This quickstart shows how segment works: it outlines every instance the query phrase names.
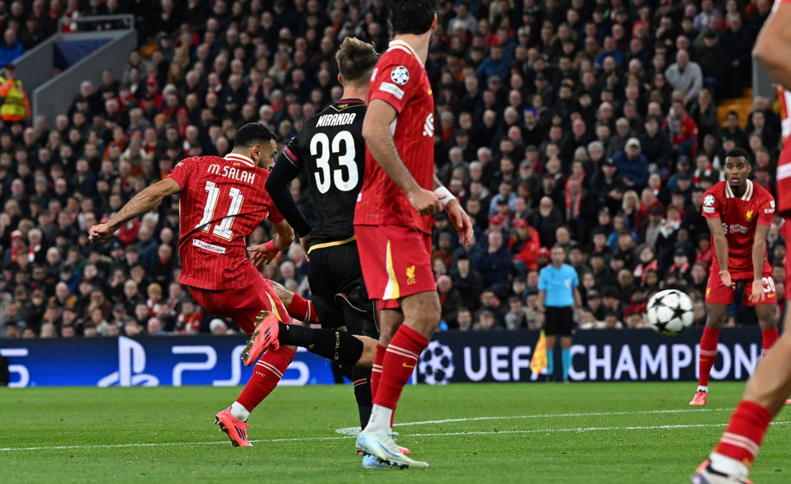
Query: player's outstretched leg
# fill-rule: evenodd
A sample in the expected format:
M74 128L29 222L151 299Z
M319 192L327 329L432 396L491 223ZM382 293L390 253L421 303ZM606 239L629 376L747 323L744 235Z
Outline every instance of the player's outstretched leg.
M400 301L403 312L403 324L399 324L389 343L387 337L395 326L388 327L398 316L392 317L384 315L396 312L391 310L382 311L382 338L379 342L387 344L383 361L381 374L373 401L374 405L369 423L357 439L357 450L374 456L381 461L387 461L402 467L428 467L427 463L414 461L401 452L392 437L392 429L393 416L403 389L413 373L419 356L428 345L428 339L434 331L439 321L440 310L438 296L435 291L418 293L404 298Z
M253 374L240 395L230 408L216 415L216 420L224 423L225 428L220 428L228 434L233 446L250 446L247 436L247 421L251 413L275 388L289 365L293 360L296 353L296 347L282 346L276 350L267 351L255 365ZM225 430L229 428L228 421L233 424L244 423L243 432L235 432ZM228 416L232 417L236 420L230 420Z
M772 419L779 412L791 391L791 333L786 333L778 340L775 347L759 365L747 385L743 399L732 416L729 425L711 456L698 470L691 480L692 484L731 484L750 483L747 479L750 468L757 455L767 429ZM791 319L790 313L785 320Z
M707 304L709 317L700 341L699 360L699 383L696 394L690 404L694 406L706 405L708 394L708 386L711 370L716 360L719 335L720 330L723 326L725 321L727 306L723 304Z

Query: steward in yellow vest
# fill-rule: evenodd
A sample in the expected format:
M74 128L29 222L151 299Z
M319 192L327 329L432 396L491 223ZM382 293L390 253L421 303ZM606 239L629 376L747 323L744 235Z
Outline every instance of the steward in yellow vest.
M3 100L3 104L0 107L0 119L6 122L22 122L31 115L30 104L28 97L22 87L22 82L15 79L15 68L12 63L5 66L5 76L0 76L0 96Z

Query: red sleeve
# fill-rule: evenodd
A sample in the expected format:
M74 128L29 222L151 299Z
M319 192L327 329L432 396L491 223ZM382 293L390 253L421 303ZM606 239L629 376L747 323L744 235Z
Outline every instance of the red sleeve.
M702 215L706 218L716 218L721 217L721 201L709 189L704 195L703 202Z
M757 224L762 225L771 226L774 216L776 206L773 198L767 197L760 205L758 211L758 217Z
M184 189L187 184L189 176L189 165L192 159L188 158L179 162L168 177L172 179L177 182L182 190Z
M371 100L377 99L387 102L400 114L406 105L414 95L420 84L422 69L412 57L402 63L395 57L392 62L377 67L370 85L369 104Z

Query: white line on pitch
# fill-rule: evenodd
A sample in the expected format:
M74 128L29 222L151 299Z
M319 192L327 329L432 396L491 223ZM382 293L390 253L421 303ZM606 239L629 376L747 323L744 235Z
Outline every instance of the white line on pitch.
M689 413L726 411L732 411L732 408L707 408L705 409L680 409L641 411L601 412L576 413L556 414L546 414L511 416L500 416L476 417L423 421L416 422L396 423L395 426L409 426L464 422L494 420L532 419L547 418L565 418L584 417L607 416L640 415ZM336 432L343 435L357 435L360 431L360 427L349 427L345 428L336 429Z
M522 434L545 434L575 432L580 433L600 431L658 430L668 430L692 428L699 428L724 427L724 424L682 424L678 425L636 426L604 427L581 427L557 429L553 428L528 430L478 431L439 433L409 434L408 438L445 437L475 435ZM221 441L187 442L153 443L112 444L100 445L79 445L17 448L0 448L0 452L52 450L95 449L106 449L144 447L185 446L204 445L229 445L228 440ZM276 443L283 442L316 441L351 440L354 436L335 436L327 437L291 438L250 440L254 443ZM791 421L774 422L775 425L790 425Z

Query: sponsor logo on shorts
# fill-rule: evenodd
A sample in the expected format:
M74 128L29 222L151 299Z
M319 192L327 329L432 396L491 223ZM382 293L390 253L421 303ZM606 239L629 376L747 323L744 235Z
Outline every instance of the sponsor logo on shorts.
M197 239L193 239L193 246L212 252L219 254L225 254L226 248L207 243L203 241Z
M708 300L711 292L712 287L708 287L706 290L706 297L705 295L706 300Z
M415 274L416 266L414 265L406 269L407 281L407 285L413 285L417 283Z

